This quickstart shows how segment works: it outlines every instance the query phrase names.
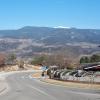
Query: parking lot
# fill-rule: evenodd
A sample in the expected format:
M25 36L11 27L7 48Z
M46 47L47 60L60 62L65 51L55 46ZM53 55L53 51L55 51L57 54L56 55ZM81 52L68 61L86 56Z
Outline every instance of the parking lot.
M49 77L53 79L61 80L65 81L69 80L67 81L77 81L82 82L95 83L100 83L100 71L96 71L96 72L91 71L77 70L69 70L65 69L61 70L62 69L59 70L51 71L51 73Z

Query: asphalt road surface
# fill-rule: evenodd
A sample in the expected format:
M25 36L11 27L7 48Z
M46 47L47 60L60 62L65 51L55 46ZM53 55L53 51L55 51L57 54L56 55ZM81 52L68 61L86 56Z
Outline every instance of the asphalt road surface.
M49 85L51 84L44 83L40 81L37 79L33 79L29 78L29 75L32 73L16 73L18 74L9 75L6 80L7 80L8 84L10 88L9 91L1 95L0 96L0 100L100 100L100 91L98 90L79 89L71 88L61 86Z

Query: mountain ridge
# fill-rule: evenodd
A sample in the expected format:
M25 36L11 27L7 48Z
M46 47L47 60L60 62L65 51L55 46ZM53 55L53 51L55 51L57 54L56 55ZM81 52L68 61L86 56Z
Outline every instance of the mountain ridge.
M69 52L72 51L72 52L80 55L81 54L89 54L100 50L98 46L100 45L100 29L87 29L69 28L60 28L42 27L38 27L26 26L16 30L0 30L0 51L7 52L13 52L13 51L19 55L31 54L35 53L39 52L37 53L45 52L49 51L50 48L52 52L55 52L61 50L62 48L66 48L64 49Z

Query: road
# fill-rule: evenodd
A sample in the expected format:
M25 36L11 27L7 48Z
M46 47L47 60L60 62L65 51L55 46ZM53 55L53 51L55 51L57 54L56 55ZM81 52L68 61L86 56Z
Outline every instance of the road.
M37 79L33 79L29 78L29 75L32 73L16 73L18 74L9 75L6 80L8 83L9 87L9 91L1 95L0 96L0 100L100 100L100 91L98 90L93 90L79 89L71 88L60 86L51 85L46 83L44 83L40 81Z

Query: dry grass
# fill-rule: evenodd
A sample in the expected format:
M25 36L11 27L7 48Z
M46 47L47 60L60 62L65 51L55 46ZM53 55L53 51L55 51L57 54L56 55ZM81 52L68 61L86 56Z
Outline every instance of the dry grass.
M6 72L13 71L17 71L19 69L17 65L14 66L8 65L5 66L0 68L0 71L5 71Z
M33 69L36 70L40 70L40 66L34 66Z
M27 65L27 69L37 70L41 70L40 69L41 66L39 66Z
M41 72L36 72L38 73L34 73L32 76L32 77L39 78L41 77Z

